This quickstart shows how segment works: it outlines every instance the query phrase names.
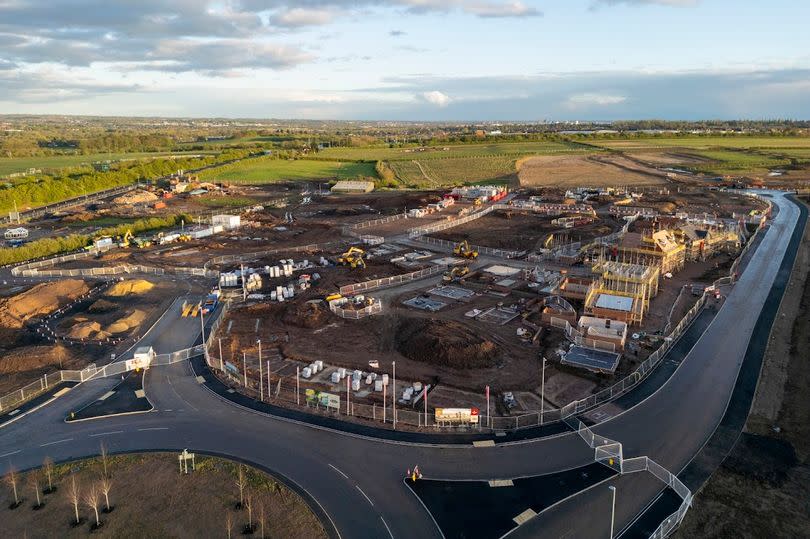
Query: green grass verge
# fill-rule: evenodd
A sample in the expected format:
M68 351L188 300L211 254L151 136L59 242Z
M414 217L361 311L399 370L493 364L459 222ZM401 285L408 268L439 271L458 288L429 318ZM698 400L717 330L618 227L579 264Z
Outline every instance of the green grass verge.
M26 172L30 169L39 169L45 171L50 171L81 166L88 166L95 162L108 160L113 161L155 158L170 156L180 156L187 157L192 155L217 153L219 152L210 151L186 152L149 152L127 153L104 153L83 155L79 154L72 154L34 157L0 158L0 177L10 174Z

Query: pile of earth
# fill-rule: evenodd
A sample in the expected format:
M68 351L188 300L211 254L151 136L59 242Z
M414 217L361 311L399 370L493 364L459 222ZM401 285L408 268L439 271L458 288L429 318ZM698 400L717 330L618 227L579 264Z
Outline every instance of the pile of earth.
M111 311L120 308L117 304L107 300L103 299L99 299L92 304L88 307L88 312L93 313L103 313Z
M152 202L158 200L158 196L148 191L140 190L136 190L115 198L112 202L116 205L127 205Z
M106 328L106 332L112 334L118 334L127 332L141 325L146 317L146 312L136 309L133 312L111 324Z
M497 362L497 344L482 337L471 329L457 322L422 318L407 318L400 321L396 331L394 344L398 352L412 360L458 369L480 368L493 367Z
M104 340L111 335L107 332L103 331L101 326L98 322L89 320L85 318L76 318L71 330L67 334L68 338L79 340Z
M148 281L141 279L135 279L133 280L128 280L116 283L108 290L106 295L112 297L119 297L131 294L142 294L150 291L155 286Z
M89 288L84 281L76 279L69 279L60 281L40 284L20 294L6 298L0 299L0 329L18 329L23 327L28 320L49 314L88 292Z
M282 320L285 324L308 329L313 329L323 327L329 322L330 312L323 301L309 302L290 305L285 311Z

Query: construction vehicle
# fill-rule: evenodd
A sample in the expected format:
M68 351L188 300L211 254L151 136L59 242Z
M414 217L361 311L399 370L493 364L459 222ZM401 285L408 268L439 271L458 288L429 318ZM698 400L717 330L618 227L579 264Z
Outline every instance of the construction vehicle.
M336 300L341 299L344 297L339 293L336 293L326 296L325 300L327 303Z
M134 243L136 247L141 248L149 247L153 244L150 240L137 237L133 237L135 238L132 238L132 243Z
M349 250L344 253L337 258L337 263L341 265L349 266L352 268L366 268L366 264L364 259L365 251L357 247L350 247Z
M470 272L469 268L466 266L457 266L454 267L443 275L443 282L448 283L456 282L460 280Z
M183 242L187 242L192 240L193 239L190 235L186 234L181 234L178 239L178 241Z
M127 230L126 232L120 240L119 245L119 247L124 248L128 248L134 238L130 230Z
M455 247L453 251L455 255L463 257L469 259L476 259L479 255L478 251L472 249L468 241L464 240Z

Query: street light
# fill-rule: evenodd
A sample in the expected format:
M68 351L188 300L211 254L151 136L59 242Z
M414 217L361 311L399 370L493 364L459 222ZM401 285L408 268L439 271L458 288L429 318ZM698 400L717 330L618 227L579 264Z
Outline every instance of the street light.
M546 359L547 358L543 357L542 365L541 386L541 399L540 422L541 427L543 423L544 407L544 386Z
M612 485L608 487L612 492L612 507L611 516L610 535L610 539L613 539L614 535L615 510L616 492L616 487Z
M263 393L262 358L261 340L257 339L258 350L259 376L260 402L261 401L263 402L264 398ZM270 389L268 384L268 394Z

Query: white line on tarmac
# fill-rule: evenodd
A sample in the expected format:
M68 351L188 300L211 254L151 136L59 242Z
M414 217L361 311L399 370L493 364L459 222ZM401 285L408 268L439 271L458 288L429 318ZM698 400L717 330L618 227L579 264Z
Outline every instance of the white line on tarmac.
M169 430L169 428L167 427L152 427L148 428L139 428L138 431L152 431L165 430Z
M329 466L339 473L341 475L346 479L348 480L349 479L347 475L339 469L330 463Z
M355 485L362 495L364 496L371 506L374 506L373 502L371 500L361 488L359 485Z
M18 451L14 451L0 455L0 458L2 458L16 454L21 452L21 450L16 450Z
M125 432L120 430L118 431L112 431L94 434L90 434L89 436L92 437L96 437L108 435L117 434L119 434Z
M40 444L40 447L44 447L47 446L66 442L74 440L72 439L74 438L69 438L67 439L59 440L57 441Z
M391 531L386 522L382 516L380 516L380 518L384 525L391 539L394 539L394 537Z

